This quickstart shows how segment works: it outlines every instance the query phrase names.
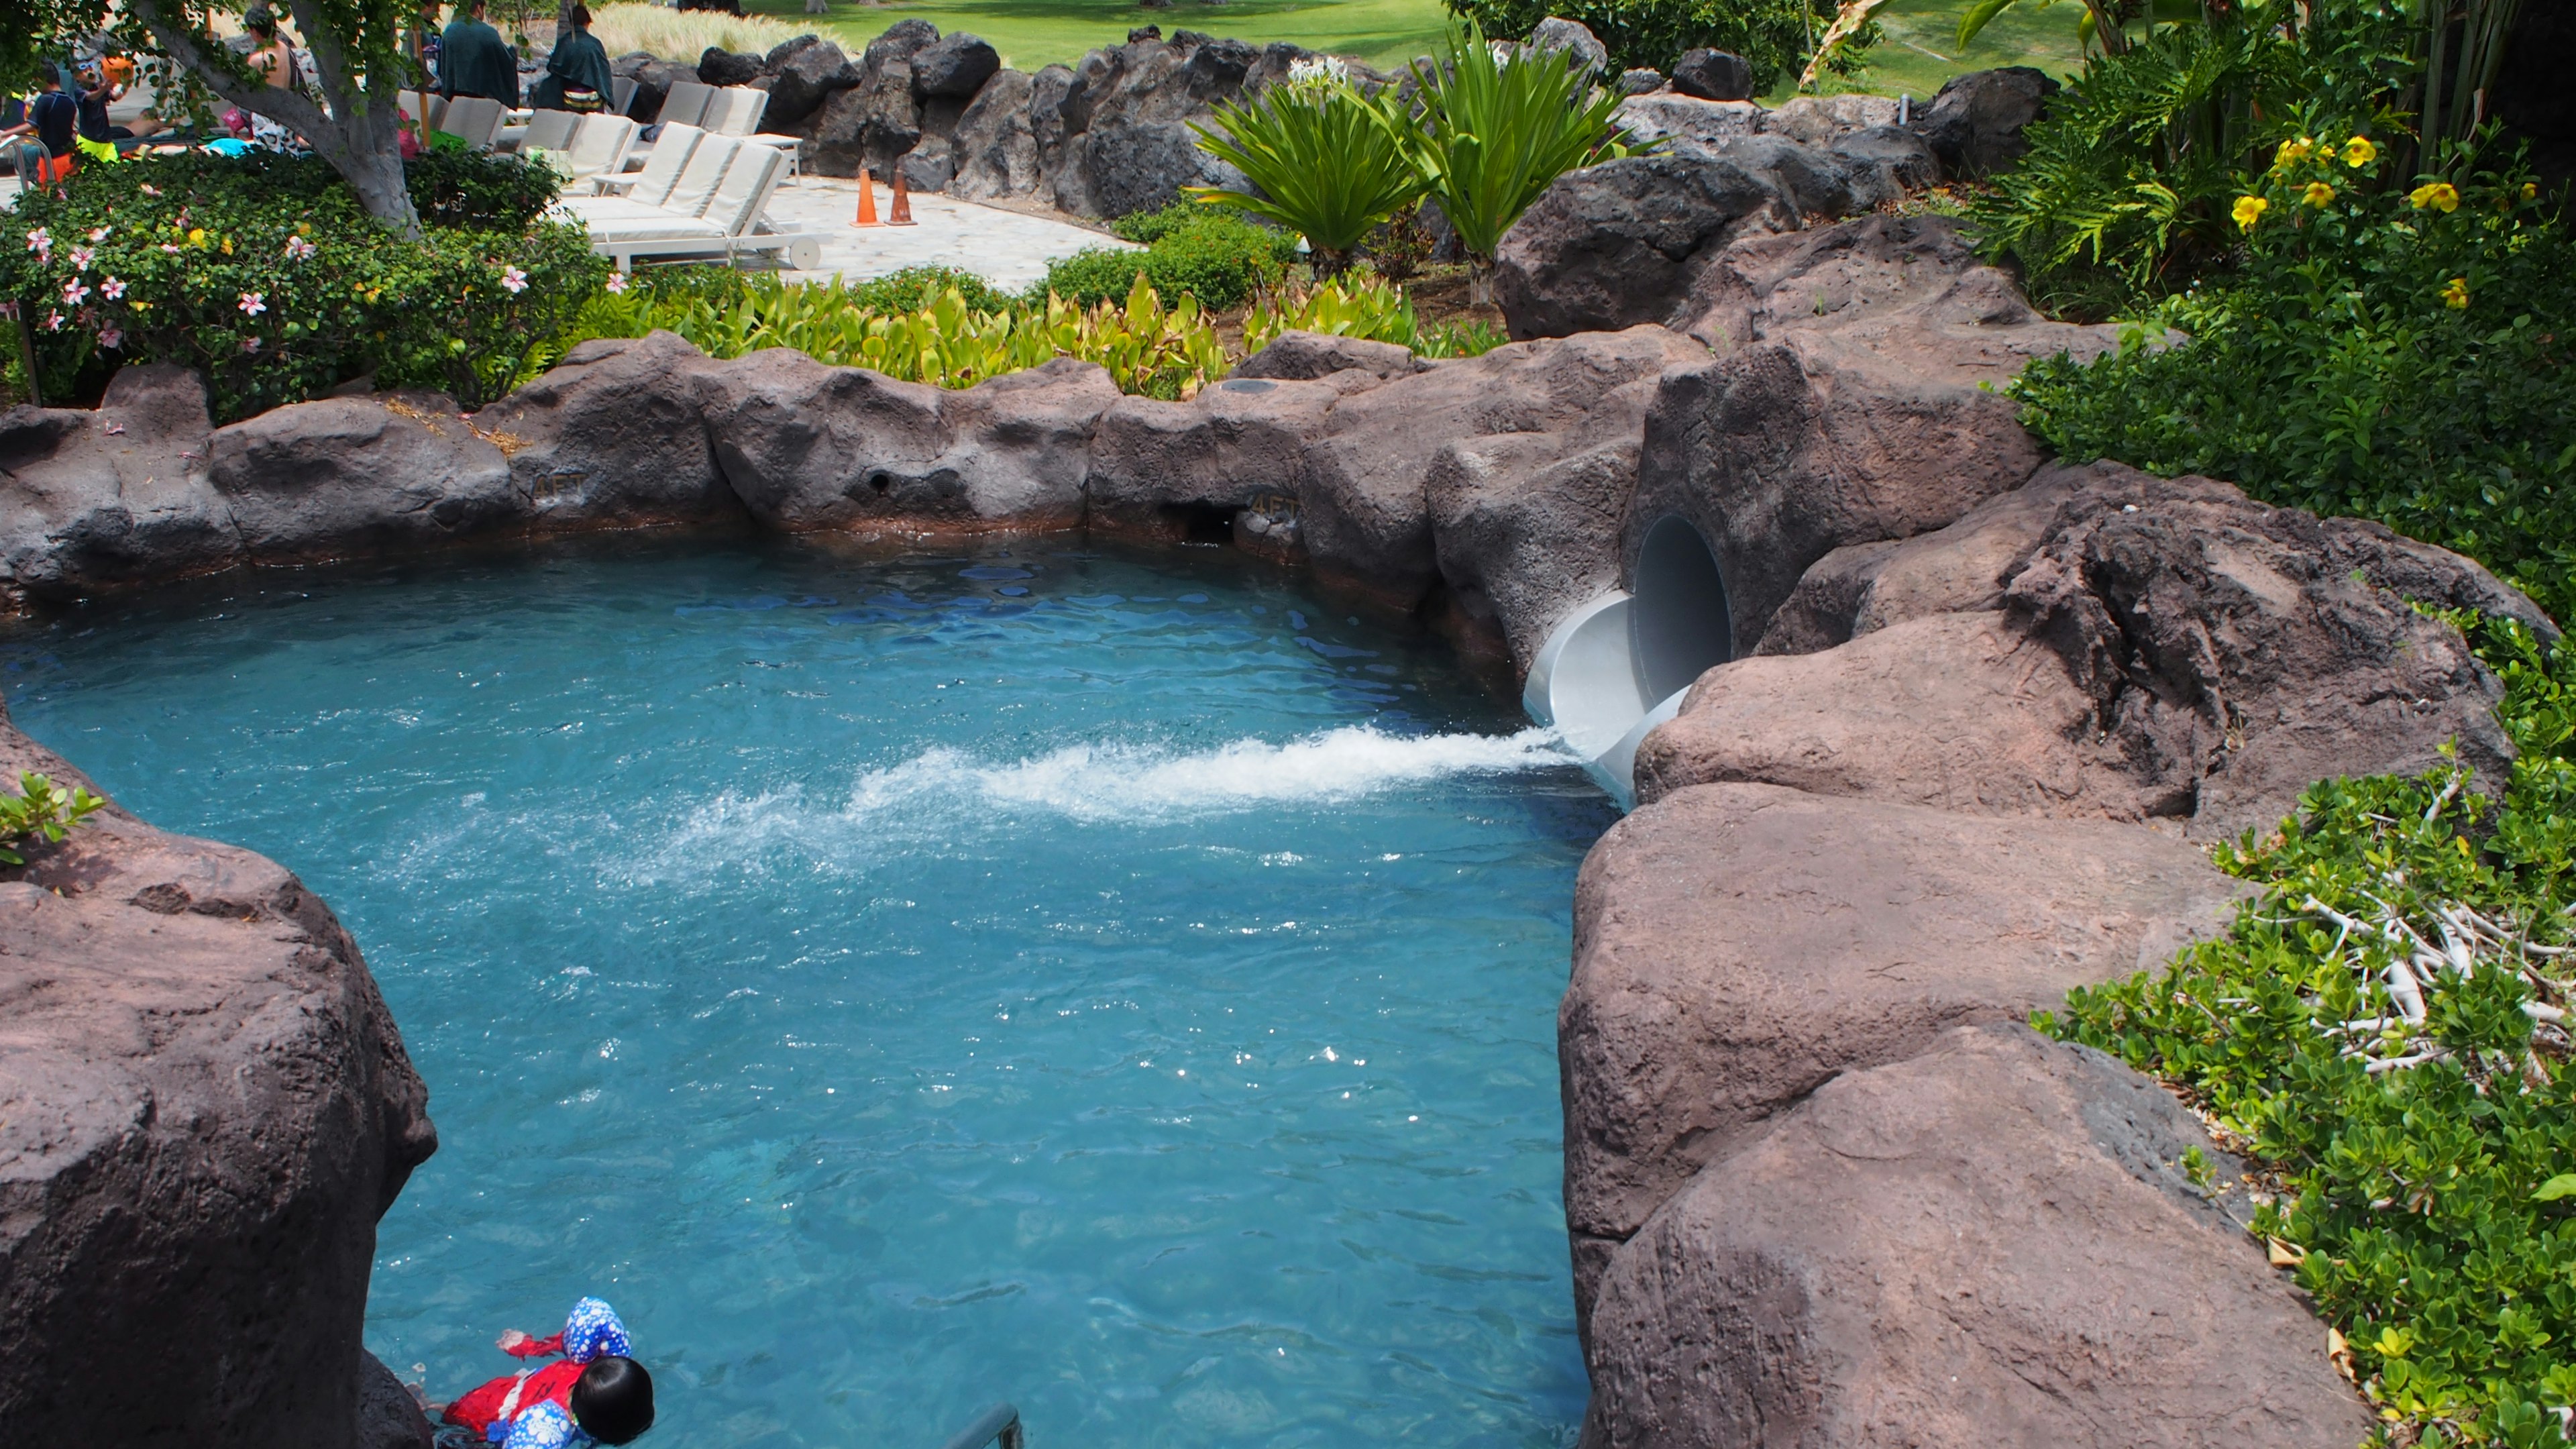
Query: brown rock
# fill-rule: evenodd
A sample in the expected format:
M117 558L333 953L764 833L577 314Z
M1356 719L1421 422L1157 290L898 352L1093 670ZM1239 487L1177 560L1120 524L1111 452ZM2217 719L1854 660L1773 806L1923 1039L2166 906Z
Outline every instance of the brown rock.
M1275 556L1303 558L1298 518L1305 477L1304 454L1308 441L1326 431L1328 413L1343 394L1335 382L1235 377L1206 389L1188 404L1124 397L1102 415L1093 441L1089 482L1090 517L1093 526L1161 539L1187 536L1193 526L1239 539L1246 525L1256 529L1251 538Z
M2093 699L2074 680L2058 653L2011 626L2000 610L1916 618L1813 655L1744 658L1711 669L1687 696L1678 715L1650 732L1638 748L1635 769L1639 800L1649 801L1691 785L1725 782L1776 784L1823 795L1849 796L1973 813L2132 820L2189 812L2192 789L2135 779L2119 749L2095 735Z
M14 599L66 600L94 587L155 580L222 568L237 559L240 546L225 503L206 478L207 439L212 430L202 381L190 370L157 364L124 368L112 378L100 410L14 408L0 415L0 580Z
M2194 1189L2176 1164L2196 1147L2231 1181L2240 1170L2166 1093L2099 1053L2046 1042L2022 1027L1960 1028L1914 1059L1843 1075L1710 1166L1612 1259L1591 1316L1593 1395L1582 1442L1591 1449L1862 1449L2207 1449L2211 1446L2347 1449L2371 1432L2372 1416L2327 1361L2324 1329L2229 1214L2243 1212L2242 1190L2215 1204Z
M1677 791L1625 818L1592 849L1577 883L1574 972L1559 1017L1569 1227L1578 1237L1578 1304L1587 1302L1602 1240L1625 1239L1694 1174L1834 1075L1923 1053L1943 1031L1968 1022L2020 1021L2076 985L2102 982L2160 963L2184 940L2222 925L2238 888L2184 842L2142 827L2083 821L1981 818L1757 785L1709 785Z
M1284 380L1319 380L1340 372L1357 370L1382 380L1412 375L1427 366L1408 348L1394 344L1348 337L1293 330L1285 332L1231 370L1230 377Z
M0 875L0 1161L0 1443L15 1445L337 1445L351 1442L361 1403L361 1331L378 1218L436 1142L421 1085L358 949L327 908L278 865L233 847L164 834L119 811L103 812L60 844L28 849L29 865ZM81 779L70 766L0 723L0 771L41 770L63 784ZM136 1372L138 1345L187 1346L147 1355L150 1372Z
M301 560L430 543L525 521L529 512L512 485L509 464L498 446L477 433L443 394L419 393L328 399L285 406L215 431L210 442L210 479L226 502L244 552L253 561Z
M477 414L476 428L506 450L513 484L537 520L552 527L632 526L738 516L740 507L715 463L700 412L701 380L713 364L695 347L673 332L657 331L642 339L586 341L566 355L561 365Z
M866 533L1038 531L1076 527L1083 518L1086 455L1093 426L1119 397L1104 368L1063 358L958 392L894 380L865 369L828 367L790 349L769 349L710 368L701 389L702 407L718 464L734 492L760 521L790 531L828 529Z

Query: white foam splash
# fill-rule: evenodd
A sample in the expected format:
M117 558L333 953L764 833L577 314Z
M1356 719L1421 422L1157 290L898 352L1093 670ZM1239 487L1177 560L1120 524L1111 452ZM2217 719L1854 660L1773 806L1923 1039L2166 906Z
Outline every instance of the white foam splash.
M1401 737L1365 725L1339 728L1280 744L1247 738L1198 753L1127 744L1079 744L1015 762L992 764L953 749L935 748L901 764L862 775L853 790L848 813L873 817L914 808L929 799L969 797L987 806L1041 810L1086 822L1152 820L1281 805L1334 803L1395 787L1463 776L1507 774L1574 763L1552 731L1533 728L1508 736L1453 734Z

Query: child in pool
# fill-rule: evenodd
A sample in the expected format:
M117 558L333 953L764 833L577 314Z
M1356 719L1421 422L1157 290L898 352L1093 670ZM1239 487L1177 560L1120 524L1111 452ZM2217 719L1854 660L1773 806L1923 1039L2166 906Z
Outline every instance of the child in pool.
M493 1379L447 1406L442 1417L505 1449L565 1449L594 1442L610 1445L628 1444L652 1426L654 1411L650 1376L630 1356L628 1334L612 1308L600 1299L585 1297L573 1307L562 1333L540 1341L514 1329L502 1333L497 1346L522 1359L562 1355L560 1362Z

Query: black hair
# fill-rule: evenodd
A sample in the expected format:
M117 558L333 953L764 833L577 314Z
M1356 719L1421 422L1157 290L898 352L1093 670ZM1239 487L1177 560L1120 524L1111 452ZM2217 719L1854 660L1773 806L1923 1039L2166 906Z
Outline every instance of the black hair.
M631 1358L608 1354L592 1360L570 1390L569 1407L580 1430L607 1445L625 1445L651 1428L655 1418L651 1378L645 1369Z
M277 27L273 11L264 3L253 3L244 13L245 28L258 35L273 35Z
M578 29L585 29L592 24L592 15L585 5L575 3L572 12L572 23Z

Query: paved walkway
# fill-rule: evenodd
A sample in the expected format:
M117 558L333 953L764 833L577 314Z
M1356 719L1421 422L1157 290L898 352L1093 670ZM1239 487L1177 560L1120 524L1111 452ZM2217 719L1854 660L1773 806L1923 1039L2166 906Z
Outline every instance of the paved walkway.
M776 190L766 214L775 228L810 232L823 238L822 266L815 271L789 274L798 280L817 280L836 274L856 280L887 274L905 267L938 264L974 272L996 287L1016 292L1043 278L1049 262L1090 246L1129 248L1131 243L1058 220L921 193L910 197L915 226L858 228L851 224L857 205L856 180L808 176ZM879 218L890 210L890 191L880 182L874 187Z

